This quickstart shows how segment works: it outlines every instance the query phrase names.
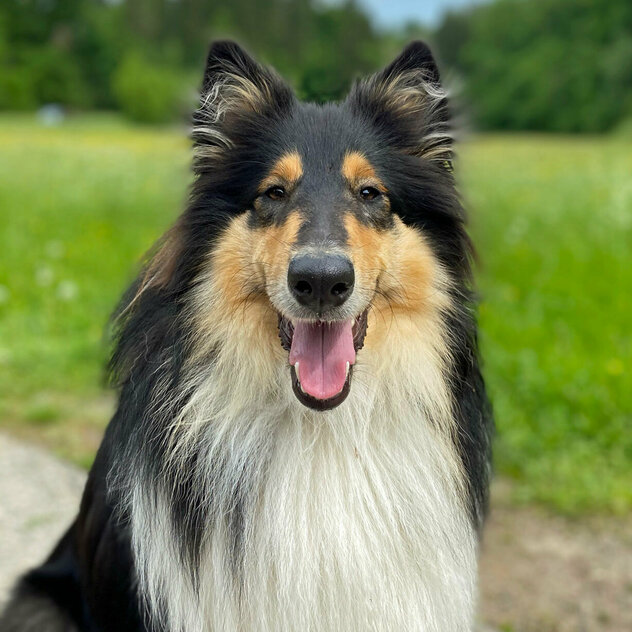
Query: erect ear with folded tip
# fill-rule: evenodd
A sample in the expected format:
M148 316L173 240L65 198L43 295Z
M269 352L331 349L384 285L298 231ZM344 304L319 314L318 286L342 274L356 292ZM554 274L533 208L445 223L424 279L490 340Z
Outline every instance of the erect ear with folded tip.
M357 112L369 117L390 142L394 143L404 152L448 166L452 158L452 137L447 95L441 84L438 67L429 47L420 40L408 45L394 61L381 71L355 85L348 98L352 106Z
M254 117L269 117L280 116L289 110L294 101L294 96L288 85L271 69L263 66L256 61L239 45L231 41L218 41L211 46L208 56L201 90L200 105L194 116L193 139L198 147L206 148L205 153L209 156L219 154L232 146L234 139L230 129Z

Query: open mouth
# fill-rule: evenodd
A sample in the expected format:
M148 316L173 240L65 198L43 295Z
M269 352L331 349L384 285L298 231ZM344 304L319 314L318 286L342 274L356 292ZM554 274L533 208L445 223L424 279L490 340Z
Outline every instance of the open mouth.
M354 319L343 321L299 321L293 322L279 314L279 334L283 348L289 352L293 390L299 401L306 406L319 411L332 409L342 403L349 393L356 353L363 346L367 328L367 309Z

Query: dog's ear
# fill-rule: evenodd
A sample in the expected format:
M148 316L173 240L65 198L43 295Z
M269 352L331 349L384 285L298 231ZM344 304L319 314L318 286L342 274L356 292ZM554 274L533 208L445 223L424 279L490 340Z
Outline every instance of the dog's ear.
M394 61L374 77L384 80L394 79L406 73L411 72L423 73L425 80L435 84L440 84L440 76L437 64L428 45L421 41L415 41L410 43Z
M219 41L212 45L208 56L202 85L200 105L194 116L193 138L199 155L207 158L220 156L228 149L239 142L239 136L248 128L248 124L261 117L278 117L288 111L294 101L293 93L287 84L272 70L259 64L243 49L232 41Z
M450 167L452 158L452 136L447 95L441 84L439 70L429 47L420 40L408 45L398 57L383 70L368 78L357 82L351 90L348 100L354 110L374 123L388 141L394 143L402 151Z

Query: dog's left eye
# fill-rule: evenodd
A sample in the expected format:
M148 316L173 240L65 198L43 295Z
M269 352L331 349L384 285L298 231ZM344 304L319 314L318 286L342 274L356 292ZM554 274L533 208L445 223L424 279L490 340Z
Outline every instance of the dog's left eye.
M360 191L360 197L364 200L372 200L376 198L381 195L380 191L374 187L363 187Z
M275 200L283 200L286 196L286 191L283 187L279 186L272 186L265 191L265 195L270 199Z

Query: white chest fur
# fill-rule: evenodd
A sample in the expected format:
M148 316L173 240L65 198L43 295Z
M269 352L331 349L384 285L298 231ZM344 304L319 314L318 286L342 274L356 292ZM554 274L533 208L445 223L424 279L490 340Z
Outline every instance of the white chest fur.
M282 404L266 405L266 397L244 397L245 406L219 419L205 402L217 401L217 379L199 387L179 422L190 416L186 441L204 442L206 457L200 473L201 484L208 486L208 501L216 507L207 526L199 568L189 568L178 554L167 510L169 499L160 497L150 502L138 487L132 495L132 531L141 589L153 611L162 611L170 632L288 631L376 631L465 632L471 629L475 604L476 541L463 500L461 467L450 436L452 429L441 396L430 397L430 392L441 393L425 367L424 381L415 381L415 393L403 383L382 374L379 387L359 366L348 402L328 414L315 413L302 407L288 390ZM229 519L238 498L240 506L239 570L234 565L234 541Z

